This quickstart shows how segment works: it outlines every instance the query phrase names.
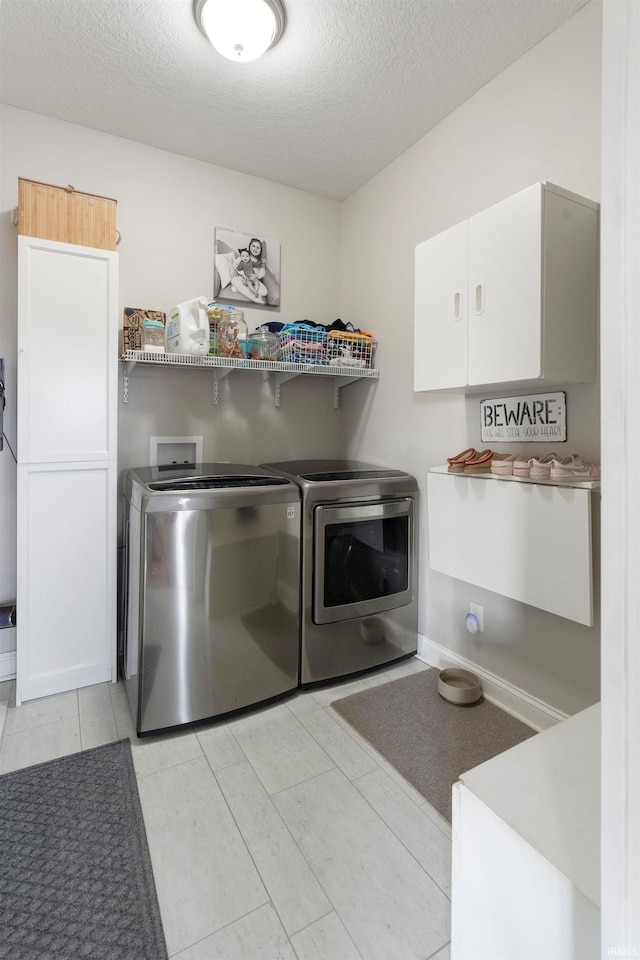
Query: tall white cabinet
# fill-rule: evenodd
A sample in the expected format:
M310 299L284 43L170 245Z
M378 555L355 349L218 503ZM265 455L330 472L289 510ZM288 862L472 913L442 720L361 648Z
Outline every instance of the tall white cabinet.
M470 391L489 385L513 384L530 387L539 384L585 382L595 379L596 365L598 278L598 204L550 184L539 182L415 247L415 335L414 390L451 390Z
M116 582L118 255L112 251L19 236L18 343L17 642L16 703L116 678Z

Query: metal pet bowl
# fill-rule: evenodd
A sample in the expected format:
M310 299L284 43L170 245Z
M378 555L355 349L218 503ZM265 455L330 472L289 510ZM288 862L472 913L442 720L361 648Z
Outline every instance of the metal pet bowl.
M465 705L475 702L483 695L479 680L473 673L462 669L454 668L440 670L438 681L438 692L445 699L453 704Z

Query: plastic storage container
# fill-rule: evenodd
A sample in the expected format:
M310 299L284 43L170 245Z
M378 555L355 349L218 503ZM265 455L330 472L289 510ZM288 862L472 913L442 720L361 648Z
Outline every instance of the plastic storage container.
M145 319L142 325L141 349L146 352L165 353L165 331L164 324L158 320Z

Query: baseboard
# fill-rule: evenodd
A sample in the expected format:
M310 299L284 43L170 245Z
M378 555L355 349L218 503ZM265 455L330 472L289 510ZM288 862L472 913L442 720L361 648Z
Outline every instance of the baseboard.
M538 731L548 729L568 716L495 675L479 667L474 663L454 653L432 640L419 634L418 639L418 657L431 666L439 668L456 666L460 668L469 670L479 677L485 698Z
M14 679L16 674L16 652L14 651L4 653L0 654L0 682Z

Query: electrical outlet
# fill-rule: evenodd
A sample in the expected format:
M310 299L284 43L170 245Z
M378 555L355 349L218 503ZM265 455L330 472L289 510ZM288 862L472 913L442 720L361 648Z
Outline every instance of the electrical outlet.
M483 606L476 603L470 602L469 609L470 613L476 616L479 626L479 632L483 632Z

